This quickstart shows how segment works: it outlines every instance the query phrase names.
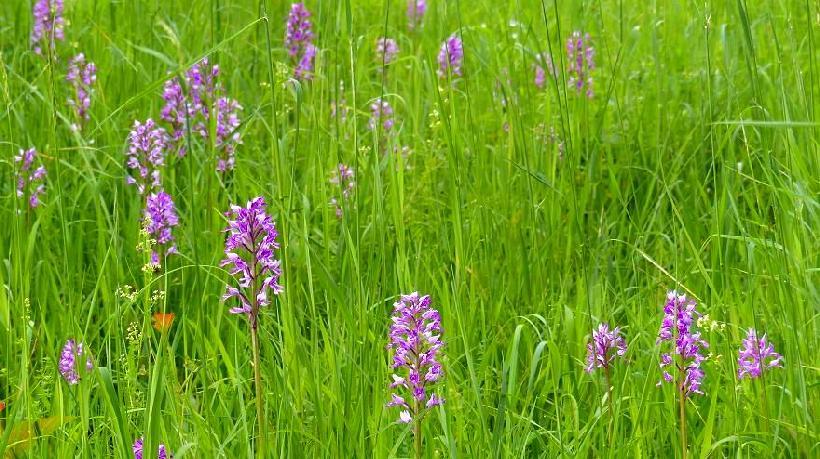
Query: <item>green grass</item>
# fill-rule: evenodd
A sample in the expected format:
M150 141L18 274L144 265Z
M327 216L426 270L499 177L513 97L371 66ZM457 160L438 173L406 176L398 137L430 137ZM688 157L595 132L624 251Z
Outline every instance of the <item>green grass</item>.
M167 443L177 457L252 457L257 433L250 341L246 323L219 301L228 275L219 267L224 239L220 214L231 203L265 195L281 233L284 293L260 317L269 456L274 457L411 457L412 434L389 407L387 325L398 293L428 292L444 318L446 404L426 418L424 457L681 457L675 390L670 385L657 389L659 348L655 343L666 291L677 287L698 299L701 311L727 326L704 334L711 344L703 395L687 403L688 457L811 457L819 454L820 166L819 5L808 0L775 2L654 0L650 2L431 0L423 28L408 32L403 0L307 0L321 52L316 81L300 86L285 81L284 26L288 1L66 1L66 37L53 64L30 51L31 5L27 0L0 1L0 398L8 406L0 414L0 449L9 457L129 457L134 438ZM126 137L134 119L160 118L162 82L206 54L221 67L226 92L245 106L236 171L221 187L208 148L195 143L187 158L169 161L165 185L179 206L179 256L169 258L162 276L146 276L137 246L141 200L124 182ZM574 29L591 33L597 56L594 99L579 97L565 85L565 73L539 92L532 83L535 53L551 50L566 69L565 40ZM582 371L591 329L603 321L623 326L631 349L613 372L613 439L603 376ZM90 123L80 134L71 132L64 62L80 50L99 67ZM786 363L757 381L737 381L737 349L749 326L767 333ZM29 213L15 196L13 155L30 145L38 148L49 172L44 205ZM71 336L87 343L98 368L75 387L65 384L56 369L61 346ZM441 41L458 30L465 42L465 77L451 83L438 80L436 57ZM356 167L357 188L340 221L327 201L338 192L327 181L339 161ZM367 130L370 102L382 94L395 108L398 134L385 140ZM372 50L376 37L396 37L401 55L383 79ZM150 315L159 310L175 312L177 321L165 338L151 328ZM329 115L341 80L351 113L343 123ZM552 126L567 145L562 157L546 134ZM379 152L396 146L412 149L406 160ZM138 290L133 302L115 294L125 284Z

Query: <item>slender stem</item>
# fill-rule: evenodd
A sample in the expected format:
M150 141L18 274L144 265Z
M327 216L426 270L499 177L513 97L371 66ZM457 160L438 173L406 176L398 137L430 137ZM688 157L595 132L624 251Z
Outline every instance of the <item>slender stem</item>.
M422 439L421 422L422 420L420 416L421 410L420 402L417 399L414 403L414 431L415 453L415 459L422 459Z
M264 449L265 439L265 433L264 410L262 394L261 378L260 357L258 335L258 329L256 321L252 319L251 327L251 331L254 366L254 381L256 400L257 422L259 428L259 432L257 450L257 457L261 458L265 457Z
M767 393L767 387L765 381L765 367L764 362L760 359L761 368L760 383L762 390L762 411L765 422L765 427L767 433L770 429L770 424L768 412Z
M679 391L679 400L680 422L680 433L681 439L682 455L683 459L686 459L687 455L686 430L685 413L686 393L684 387L684 376L681 376Z
M614 428L614 415L612 395L612 389L610 373L610 369L608 365L604 367L606 380L607 390L607 395L609 407L609 413L610 421L608 431L608 437L610 444L610 448L612 445L612 436Z

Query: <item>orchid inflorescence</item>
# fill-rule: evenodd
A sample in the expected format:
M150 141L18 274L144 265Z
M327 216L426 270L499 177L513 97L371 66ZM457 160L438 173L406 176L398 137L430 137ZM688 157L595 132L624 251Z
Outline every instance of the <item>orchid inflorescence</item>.
M670 383L675 380L669 369L676 370L679 374L677 388L684 395L703 394L700 388L705 375L701 365L705 358L701 353L701 348L709 348L708 344L696 330L696 320L699 315L695 301L676 291L672 291L667 294L667 300L663 308L664 317L658 334L657 343L669 343L673 345L671 351L662 353L660 357L660 366L663 370L662 381Z
M294 77L298 80L302 81L311 80L313 76L315 58L318 50L313 42L314 35L312 29L312 24L310 20L311 14L302 2L292 3L287 21L286 28L285 45L287 49L289 57L296 63L294 70Z
M408 423L421 416L427 409L444 404L444 399L431 389L443 376L443 368L438 360L440 351L444 344L441 338L441 318L439 312L431 306L431 300L429 295L420 296L416 291L408 295L402 295L394 305L392 321L389 332L389 341L387 348L393 351L393 360L392 367L395 372L392 376L391 388L397 390L392 395L388 407L401 407L399 422ZM405 397L398 394L405 392Z
M247 316L252 327L257 327L259 309L268 305L271 299L270 295L279 295L284 289L279 283L281 272L280 262L275 256L279 246L277 241L278 233L273 220L266 212L266 204L263 197L256 197L248 202L245 207L233 205L227 214L229 221L225 231L228 235L225 244L225 257L219 265L229 269L229 273L237 278L236 286L228 285L222 299L238 298L240 305L229 310L233 314L243 314Z
M449 75L462 77L462 68L464 56L463 43L460 37L456 34L451 34L442 44L438 56L438 63L439 65L438 74L440 78L445 78Z
M590 373L597 368L609 369L617 357L622 357L626 354L627 346L625 339L621 334L620 327L616 327L610 331L608 324L602 323L592 334L592 339L587 345L587 363L585 370Z
M35 166L35 162L39 162L38 154L35 148L33 147L26 150L20 150L18 155L14 156L14 162L16 166L16 194L18 198L28 197L28 203L30 208L37 208L41 203L40 198L45 192L45 185L46 169L42 164Z

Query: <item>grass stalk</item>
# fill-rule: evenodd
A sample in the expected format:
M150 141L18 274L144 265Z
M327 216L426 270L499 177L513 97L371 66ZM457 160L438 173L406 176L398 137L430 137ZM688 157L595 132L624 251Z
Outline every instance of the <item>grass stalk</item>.
M420 459L423 457L422 442L422 431L421 402L418 400L414 400L414 424L413 429L414 443L414 447L415 459Z
M261 458L265 458L265 448L266 424L264 416L264 405L261 374L261 365L258 332L258 323L255 319L251 325L251 334L253 354L254 380L256 407L257 423L259 431L257 439L257 457Z
M608 364L604 366L606 386L606 390L608 402L609 419L608 434L608 439L611 449L613 445L613 435L615 418L614 407L612 398L613 396L613 389L611 381L611 376L610 374L611 370Z
M679 422L680 438L681 444L682 458L686 459L688 450L687 445L686 417L685 413L686 405L686 393L684 385L685 377L685 373L681 372L680 381L678 390L679 412L680 417Z

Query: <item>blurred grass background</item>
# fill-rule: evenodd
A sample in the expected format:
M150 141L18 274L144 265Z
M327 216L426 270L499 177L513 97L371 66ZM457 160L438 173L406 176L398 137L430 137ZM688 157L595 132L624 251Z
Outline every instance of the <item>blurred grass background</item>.
M403 1L307 1L320 50L315 81L301 86L287 80L287 56L282 44L289 1L66 1L66 38L52 63L30 51L31 2L12 0L0 3L0 286L0 399L6 402L0 448L23 457L127 457L135 437L168 444L178 457L250 457L256 432L246 323L220 302L226 276L218 266L224 240L222 210L260 194L267 198L281 233L284 293L261 319L263 374L272 453L284 457L400 457L412 454L409 431L387 407L389 366L385 345L391 306L399 293L428 292L442 314L445 333L445 405L426 421L426 457L669 457L680 454L674 389L654 387L660 376L655 341L666 291L677 287L698 299L701 311L727 326L708 333L705 394L689 403L690 455L814 457L818 448L818 317L820 266L819 55L814 36L820 29L820 11L815 1L737 2L658 0L647 2L431 1L422 28L408 31ZM126 137L134 120L160 117L162 83L206 55L220 66L225 92L244 106L235 174L220 185L207 147L197 144L184 160L171 159L164 185L179 207L181 223L175 230L181 255L169 259L164 276L144 276L137 241L142 200L124 182ZM535 55L547 51L566 69L565 40L574 29L589 33L596 51L595 98L586 100L564 84L564 73L540 90L533 85ZM629 342L628 362L614 371L614 436L609 442L603 377L582 371L589 332L601 321L623 326ZM80 50L100 69L89 124L81 133L72 132L64 63ZM13 156L33 145L43 154L49 173L44 205L28 214L14 195ZM749 326L767 334L786 361L762 381L737 381L737 349ZM78 386L65 385L56 370L60 347L71 336L86 343L101 369ZM440 42L456 31L465 41L464 77L449 84L436 76ZM327 181L339 161L355 167L357 187L341 221L327 201L337 192ZM389 137L367 130L370 103L381 96L394 106L397 132ZM396 38L402 52L383 77L373 46L380 36ZM42 421L27 443L15 443L11 427L55 415L59 427L50 430ZM175 312L177 321L165 339L150 327L150 314L157 311ZM330 116L331 103L343 99L352 111L344 121ZM115 293L127 284L139 292L133 302ZM404 147L412 151L406 158L389 152Z

